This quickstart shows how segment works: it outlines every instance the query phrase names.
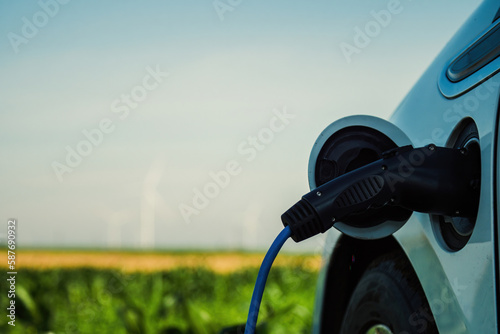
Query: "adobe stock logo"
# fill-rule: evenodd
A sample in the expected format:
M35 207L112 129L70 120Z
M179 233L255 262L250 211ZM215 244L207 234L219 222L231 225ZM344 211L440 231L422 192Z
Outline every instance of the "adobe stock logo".
M104 142L107 136L115 131L118 121L115 121L108 117L104 117L99 121L97 126L90 129L84 129L80 132L85 137L73 146L65 145L66 154L65 159L60 161L55 160L50 164L59 182L63 182L63 178L65 174L72 173L92 152ZM118 118L122 121L128 118L132 111L139 107L142 102L155 90L160 86L169 75L169 72L165 72L161 70L159 64L154 68L148 65L145 69L146 74L144 75L140 84L133 86L129 92L123 93L111 102L110 107L110 111L118 115Z
M211 170L208 174L210 180L200 187L193 188L192 193L191 205L183 203L178 204L178 208L180 213L186 223L190 223L193 216L197 216L210 205L211 201L218 197L222 190L227 188L235 176L239 175L243 170L241 159L233 159L226 162L224 169L215 172ZM248 163L253 161L258 157L259 153L265 150L274 140L277 134L283 131L296 116L288 111L284 106L282 110L274 109L272 112L273 116L269 120L268 125L239 143L237 147L237 152L242 159Z
M400 14L404 9L399 0L390 0L387 4L386 9L382 9L378 11L372 10L369 15L374 19L365 23L364 27L354 26L354 35L352 39L352 44L344 42L340 43L339 46L345 59L346 59L347 63L351 63L354 54L360 54L362 50L369 46L374 38L378 37L381 33L383 29L387 28L391 23L395 15Z
M231 12L235 10L243 1L244 0L214 0L212 4L220 20L220 21L224 21L226 11L227 12Z
M20 19L23 23L20 35L16 33L12 32L7 33L7 37L13 50L16 54L20 51L19 47L24 44L28 44L30 40L31 40L37 36L41 28L45 27L49 23L50 19L55 17L60 12L60 5L66 5L71 0L40 0L36 3L42 9L34 13L29 20L25 15Z

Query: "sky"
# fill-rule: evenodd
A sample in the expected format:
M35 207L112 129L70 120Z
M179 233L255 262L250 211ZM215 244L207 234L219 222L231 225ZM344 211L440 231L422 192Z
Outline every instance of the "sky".
M322 130L336 119L355 114L368 114L388 119L407 92L480 1L343 0L293 1L232 0L200 1L80 1L74 0L0 1L0 220L18 219L17 247L179 249L267 249L282 227L280 215L308 192L307 167L311 147ZM299 244L288 242L284 249L291 251L319 251L323 240L320 236ZM0 231L0 241L5 242L7 227Z

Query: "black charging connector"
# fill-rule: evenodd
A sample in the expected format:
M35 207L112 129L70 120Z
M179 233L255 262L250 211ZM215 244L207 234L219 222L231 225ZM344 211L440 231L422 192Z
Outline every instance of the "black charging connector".
M245 334L254 334L259 308L266 280L272 263L280 248L289 237L298 242L326 231L336 224L347 224L349 227L363 231L358 237L366 237L371 231L389 226L388 230L392 233L404 224L413 211L456 217L476 218L479 202L481 164L479 144L459 149L437 147L432 144L425 147L415 149L410 145L400 147L384 152L381 159L330 180L303 196L301 200L284 213L281 218L285 228L276 239L267 254L260 269L249 310L249 314L245 328Z
M339 222L360 228L376 226L383 223L380 219L372 219L383 210L387 212L400 209L456 217L476 217L479 202L480 158L479 146L468 149L457 149L438 147L432 144L421 148L406 146L396 148L384 153L381 159L340 176L322 185L303 196L301 200L284 213L281 217L283 224L290 227L293 241L298 242L326 231Z

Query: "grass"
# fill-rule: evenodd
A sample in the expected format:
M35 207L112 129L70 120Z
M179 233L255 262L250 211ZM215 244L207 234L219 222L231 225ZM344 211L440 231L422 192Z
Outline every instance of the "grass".
M261 260L264 254L230 253L153 253L115 252L109 253L74 251L66 253L50 252L54 257L51 261L37 265L28 261L28 250L19 254L19 266L16 284L16 327L8 326L6 317L0 325L0 333L194 333L219 333L222 328L245 322L249 304L258 269L258 265L241 265L254 258ZM273 267L268 280L259 318L260 333L311 333L315 286L318 270L317 257L290 255L278 255L278 266ZM90 259L114 257L115 261L92 261L87 265L83 262L65 266L55 260L69 256L75 258L86 254ZM160 264L145 271L141 270L146 260ZM0 293L1 305L6 307L8 302L7 293ZM1 292L8 292L6 279L0 281ZM234 266L220 266L227 259ZM134 262L137 266L125 265L127 261ZM165 260L175 258L174 264ZM44 252L32 251L40 255Z
M262 253L232 252L149 252L127 251L129 252L111 251L106 252L98 251L68 250L63 252L56 250L23 250L16 258L17 266L23 268L43 269L62 268L76 268L85 267L111 269L116 269L127 272L150 272L171 270L179 267L194 268L204 268L219 273L228 273L243 269L258 268L264 256ZM321 256L294 255L280 254L275 261L274 266L294 267L299 266L318 271L321 264ZM2 265L7 269L7 261Z

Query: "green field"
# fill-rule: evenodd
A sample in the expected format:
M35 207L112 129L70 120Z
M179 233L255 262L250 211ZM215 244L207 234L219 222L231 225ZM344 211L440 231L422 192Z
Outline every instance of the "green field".
M15 328L7 324L8 287L6 279L2 279L0 299L4 314L0 329L1 333L217 333L223 328L245 322L251 296L258 268L246 268L227 273L218 273L208 268L192 267L148 272L125 272L116 269L96 268L58 268L41 269L31 268L19 269L16 280L16 315ZM293 261L293 265L274 267L271 271L266 288L259 318L259 333L311 333L312 317L317 271L305 265L307 258L302 256L300 261Z

